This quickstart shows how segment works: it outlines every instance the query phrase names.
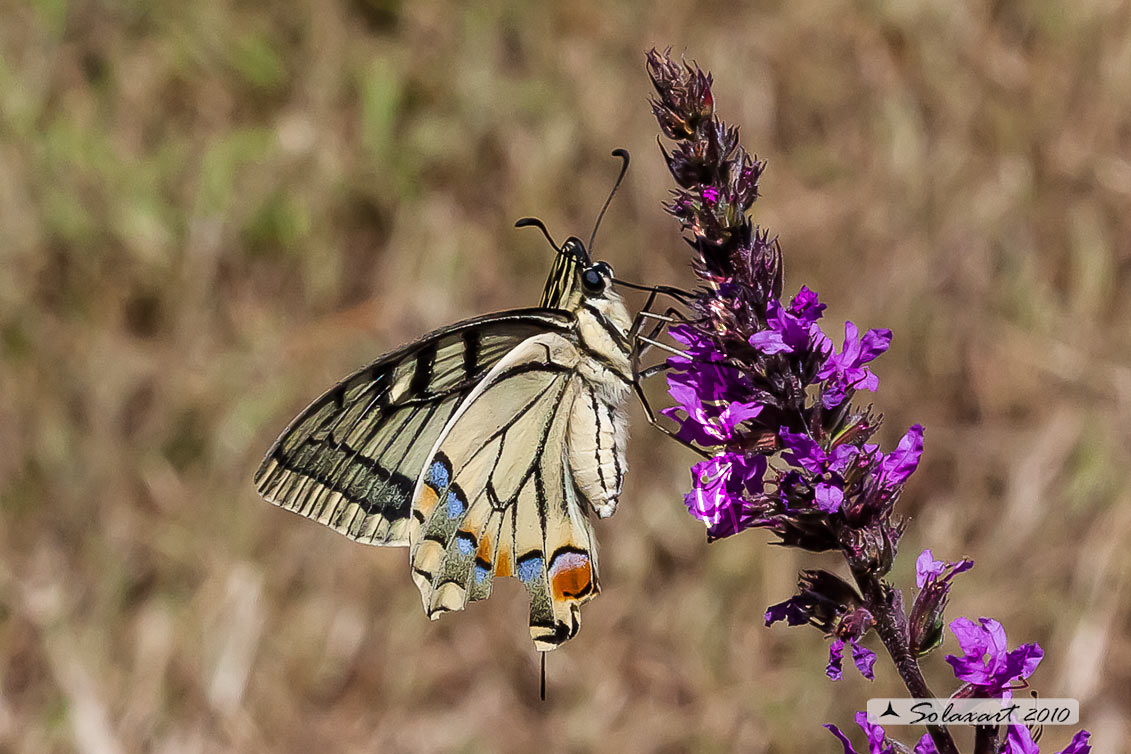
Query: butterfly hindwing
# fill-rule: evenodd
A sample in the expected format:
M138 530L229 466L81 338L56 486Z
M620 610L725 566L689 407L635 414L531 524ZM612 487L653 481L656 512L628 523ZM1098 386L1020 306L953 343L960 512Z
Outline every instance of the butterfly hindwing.
M581 356L575 343L564 334L546 333L525 341L499 362L459 409L437 441L428 466L418 483L410 532L412 572L429 616L463 608L468 601L487 598L495 577L513 576L523 583L530 597L530 631L539 650L553 649L578 632L581 606L598 591L595 539L571 475L568 442L576 401L589 398L576 368Z
M427 336L384 357L340 382L301 413L270 449L254 479L259 493L271 502L325 524L355 540L371 544L406 545L414 487L429 453L446 425L483 377L516 346L539 333L567 331L571 322L565 314L544 310L522 310L468 320Z

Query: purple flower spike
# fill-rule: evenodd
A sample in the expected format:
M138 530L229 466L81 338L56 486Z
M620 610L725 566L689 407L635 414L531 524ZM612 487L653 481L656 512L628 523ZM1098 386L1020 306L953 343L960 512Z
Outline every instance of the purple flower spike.
M886 351L890 344L892 333L886 329L869 329L861 339L855 324L850 321L845 324L844 342L840 353L831 353L817 374L818 379L827 380L822 402L826 408L833 408L843 403L848 391L864 389L874 391L878 386L878 379L865 364L873 360Z
M1043 650L1035 643L1025 644L1012 651L1008 651L1004 629L998 621L982 617L977 624L967 618L958 618L949 625L966 655L960 657L949 654L945 659L953 667L956 677L970 684L965 696L1010 698L1010 685L1013 681L1026 679L1035 671L1044 655Z

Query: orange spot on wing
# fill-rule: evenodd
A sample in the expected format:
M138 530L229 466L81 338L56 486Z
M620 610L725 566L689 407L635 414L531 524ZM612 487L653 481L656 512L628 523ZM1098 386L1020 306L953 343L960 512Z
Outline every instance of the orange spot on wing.
M498 554L495 570L496 577L508 577L513 575L510 550L503 547Z
M476 557L485 562L490 563L492 558L493 553L491 548L489 535L485 533L480 539Z
M438 492L429 484L426 483L422 485L420 493L417 500L417 506L427 521L438 502Z
M579 599L590 593L593 589L591 565L588 556L582 553L571 552L556 557L551 568L551 587L555 601L569 599Z

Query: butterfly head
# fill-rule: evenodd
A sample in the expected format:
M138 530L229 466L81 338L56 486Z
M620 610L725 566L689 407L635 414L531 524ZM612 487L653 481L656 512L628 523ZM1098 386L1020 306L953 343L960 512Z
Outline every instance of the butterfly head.
M558 256L548 277L542 300L542 306L571 310L576 310L584 301L604 298L612 292L613 272L610 265L602 261L593 262L581 240L575 237L569 237L558 250Z
M542 300L542 306L571 312L577 320L580 337L590 351L601 356L606 364L614 365L621 378L630 375L629 358L630 349L628 335L633 323L623 300L615 288L613 270L607 262L592 261L582 241L575 237L569 237L558 249L557 257L547 281Z

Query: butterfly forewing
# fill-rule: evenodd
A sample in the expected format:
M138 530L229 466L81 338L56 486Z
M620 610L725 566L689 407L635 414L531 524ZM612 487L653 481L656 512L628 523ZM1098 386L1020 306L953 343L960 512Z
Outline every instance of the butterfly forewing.
M473 319L432 334L381 359L353 374L312 403L276 441L261 465L255 479L258 491L269 501L327 525L353 539L370 544L407 545L407 530L415 482L433 445L449 419L485 374L518 344L539 333L569 330L569 316L545 310L527 310Z

